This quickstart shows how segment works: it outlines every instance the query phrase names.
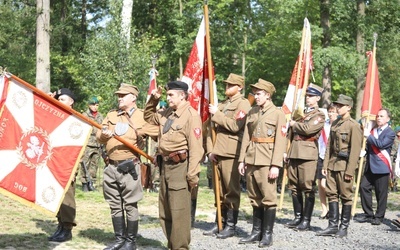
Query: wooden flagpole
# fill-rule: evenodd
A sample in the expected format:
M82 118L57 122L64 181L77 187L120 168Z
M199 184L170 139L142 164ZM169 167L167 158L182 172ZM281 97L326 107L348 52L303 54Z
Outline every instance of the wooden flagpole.
M210 42L209 23L208 10L207 1L205 1L204 8L204 13L206 32L206 43L208 74L209 96L211 105L214 105L215 102L214 97L214 93L212 67L211 46ZM220 197L220 186L219 188L220 179L217 172L217 167L215 163L211 161L212 167L213 165L214 183L215 197L217 212L217 220L218 230L221 231L222 229L221 206ZM211 133L212 142L214 145L216 138L216 133L212 126L210 121Z
M372 57L371 77L370 88L368 104L368 110L365 125L369 125L371 113L373 96L374 94L375 77L376 68L375 70L376 62L376 49L377 33L374 33L374 44ZM357 178L356 187L353 200L353 204L351 213L353 217L354 216L357 203L358 196L360 184L362 176L363 168L365 157L361 157L359 164ZM363 135L362 147L360 148L365 151L366 143L366 139Z
M287 119L287 123L293 117L295 110L295 109L297 102L297 93L299 88L300 80L300 73L302 68L304 57L304 44L306 32L306 28L304 27L303 26L301 45L300 49L300 53L297 67L297 71L294 96L292 107L292 112L290 116L291 117ZM284 170L281 187L280 200L278 206L278 210L281 210L283 205L284 196L286 183L287 181L287 163L285 163ZM288 152L291 145L290 141L288 138L287 148L286 152Z
M82 115L82 114L78 112L66 105L60 102L46 93L28 83L20 78L9 73L7 73L6 76L17 81L37 94L46 100L59 107L71 113L75 116L79 118L81 120L99 129L102 129L102 126L99 124ZM130 142L129 142L122 138L118 136L114 135L115 140L116 139L133 151L145 157L151 161L152 163L154 159L149 155L143 151L136 147Z

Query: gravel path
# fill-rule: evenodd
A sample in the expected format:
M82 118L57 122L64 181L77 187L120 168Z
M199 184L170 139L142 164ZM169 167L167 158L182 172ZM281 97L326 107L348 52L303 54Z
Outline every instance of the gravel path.
M387 211L386 218L380 226L374 226L368 223L359 223L353 220L351 221L347 238L322 237L314 235L316 231L326 228L328 224L328 220L322 220L315 216L311 219L312 231L298 232L283 226L292 219L291 211L285 211L282 213L278 213L274 229L273 240L273 246L267 249L365 249L382 249L389 250L400 249L400 230L390 223L390 219L396 218L400 212ZM245 237L251 230L252 225L250 221L245 221L243 216L238 222L237 229L237 236L223 240L213 237L203 236L203 231L213 227L212 219L213 215L209 215L209 220L197 220L194 229L192 229L192 234L191 249L199 250L222 249L259 249L257 244L239 245L238 242L241 237ZM166 240L160 227L156 229L145 229L139 230L141 237L140 241L146 241L148 240L160 242L160 245L165 244ZM167 249L162 247L157 248L153 247L147 247L139 245L139 249Z

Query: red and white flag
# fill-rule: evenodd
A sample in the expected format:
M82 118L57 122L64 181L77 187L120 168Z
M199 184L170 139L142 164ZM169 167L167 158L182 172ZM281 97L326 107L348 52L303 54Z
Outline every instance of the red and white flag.
M149 83L149 88L148 90L146 102L150 99L151 93L154 89L157 89L156 77L158 76L158 72L154 67L150 70L149 74L150 78Z
M370 114L370 120L375 120L376 116L378 112L382 107L380 88L379 77L378 67L376 61L375 55L372 51L368 51L367 56L369 57L369 61L364 92L362 105L361 107L362 117L366 117Z
M56 214L62 202L66 191L74 178L82 154L91 132L92 127L76 117L69 111L60 106L54 104L43 97L44 93L32 86L28 87L21 82L19 78L12 76L1 76L2 85L7 87L2 89L3 93L8 92L0 113L0 193L4 194L33 208L52 215Z
M310 24L307 18L305 18L304 23L302 37L302 42L298 57L294 68L292 74L282 108L282 109L288 119L295 111L299 113L303 113L304 106L305 100L305 92L308 85L309 78L310 72L313 68L312 56L311 39L311 33Z
M203 123L208 119L209 115L208 107L210 102L209 80L210 78L208 72L208 62L212 60L207 60L206 41L206 36L205 21L203 17L196 39L194 43L187 63L184 72L183 76L181 80L187 83L189 87L189 101L192 107L200 113ZM213 83L214 103L215 105L217 102L217 95L214 71L211 77Z

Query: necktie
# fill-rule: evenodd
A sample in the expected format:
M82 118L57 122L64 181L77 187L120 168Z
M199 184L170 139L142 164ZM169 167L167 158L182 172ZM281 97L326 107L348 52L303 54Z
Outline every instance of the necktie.
M171 127L174 121L174 113L172 113L168 118L164 126L163 130L163 134L167 133Z
M377 130L378 136L381 134L382 130L383 129L379 128Z

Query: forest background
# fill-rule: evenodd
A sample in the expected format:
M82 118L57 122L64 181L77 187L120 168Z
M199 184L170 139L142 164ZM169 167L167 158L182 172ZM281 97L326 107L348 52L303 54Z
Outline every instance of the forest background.
M47 31L50 37L50 89L54 91L62 87L70 88L76 93L78 101L75 109L82 111L86 109L87 101L92 95L101 98L101 113L116 107L115 91L122 82L136 85L140 88L139 106L144 107L149 83L149 72L154 62L159 74L156 81L162 85L181 76L198 30L203 13L204 1L184 0L37 0L0 0L0 66L6 67L8 71L32 84L37 84L36 62L36 22L42 11L37 6L39 2L50 1L50 26ZM320 105L325 107L340 94L350 95L356 101L353 116L359 120L367 66L366 51L372 51L374 42L373 34L377 33L377 60L383 106L392 110L394 125L400 125L400 108L396 100L400 100L399 82L400 74L398 67L400 63L400 0L373 0L367 1L326 0L208 0L212 57L215 69L219 100L224 98L224 85L222 81L232 72L246 76L245 96L250 90L249 85L262 78L275 84L277 90L274 101L277 106L282 105L293 69L299 52L304 18L307 17L311 24L314 71L310 81L326 88ZM128 28L126 19L128 13Z

